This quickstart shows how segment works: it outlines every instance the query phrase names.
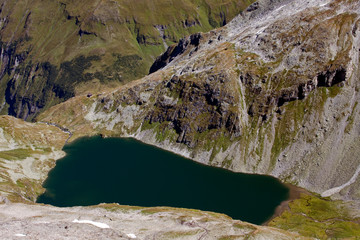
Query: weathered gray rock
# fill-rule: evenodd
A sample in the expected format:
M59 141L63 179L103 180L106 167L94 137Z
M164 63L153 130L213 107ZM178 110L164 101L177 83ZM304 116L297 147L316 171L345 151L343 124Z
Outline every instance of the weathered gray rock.
M225 215L202 211L170 208L144 208L138 207L122 206L115 204L107 204L91 207L58 208L49 206L39 205L12 204L4 205L0 205L0 226L1 238L6 239L106 239L203 239L236 238L241 239L249 237L253 239L305 239L297 234L284 231L269 227L259 226L231 219Z

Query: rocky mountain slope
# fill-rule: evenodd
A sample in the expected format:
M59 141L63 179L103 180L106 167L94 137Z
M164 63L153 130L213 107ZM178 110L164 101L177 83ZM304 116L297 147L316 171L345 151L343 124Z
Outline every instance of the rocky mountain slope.
M76 136L99 133L108 136L133 136L141 140L181 154L203 163L243 172L269 174L317 193L346 200L358 200L360 192L358 176L359 154L359 73L359 1L263 1L252 6L224 27L205 34L195 34L181 41L177 46L169 48L167 52L156 61L155 66L166 66L160 71L120 88L91 96L80 96L58 105L41 115L39 119L60 124L72 130Z
M175 1L143 0L135 2L130 0L104 1L95 0L81 1L58 0L54 1L22 0L17 1L1 0L0 5L0 113L9 114L19 118L31 120L37 113L51 106L64 101L89 88L100 88L104 85L124 83L143 76L148 73L149 68L155 57L164 51L168 45L178 41L182 36L201 31L205 31L224 25L254 0L232 0L228 1L202 0L193 1L185 0Z
M55 126L48 125L44 123L35 123L37 124L28 123L10 116L0 116L0 197L13 202L35 202L37 198L44 191L42 184L46 178L48 173L55 165L55 160L63 157L65 153L61 150L69 135L67 132Z

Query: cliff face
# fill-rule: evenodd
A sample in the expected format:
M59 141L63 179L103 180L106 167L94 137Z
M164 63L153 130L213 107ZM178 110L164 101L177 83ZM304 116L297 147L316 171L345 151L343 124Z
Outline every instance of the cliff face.
M206 31L225 24L253 1L249 0L235 0L224 2L200 0L195 3L187 0L177 1L172 4L156 1L140 0L135 4L129 0L107 1L29 1L25 0L17 1L0 0L0 7L0 113L13 115L19 118L30 120L41 111L49 107L64 101L88 89L102 88L106 85L122 84L141 77L148 73L149 68L155 57L165 50L167 46L177 42L182 36L201 31Z
M110 92L105 92L90 97L80 96L47 111L39 117L73 129L75 136L99 133L110 136L133 136L144 141L182 154L195 160L211 165L224 167L234 171L268 174L326 196L355 200L359 199L358 165L359 143L359 52L360 40L359 1L267 1L254 4L224 27L205 34L196 34L180 41L178 45L169 48L153 65L152 71L160 70L142 79Z

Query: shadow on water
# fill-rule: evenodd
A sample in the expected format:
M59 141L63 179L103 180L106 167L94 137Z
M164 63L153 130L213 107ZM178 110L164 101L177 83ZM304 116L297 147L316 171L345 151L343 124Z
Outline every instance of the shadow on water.
M289 191L287 187L274 178L266 176L236 173L222 169L202 165L190 160L152 146L147 145L133 139L86 137L78 140L64 147L67 156L58 160L55 168L51 170L44 184L46 191L38 199L37 203L44 203L62 207L69 206L84 206L115 202L123 205L146 206L166 206L199 209L227 214L233 218L257 224L263 223L273 214L276 207L283 201L287 199Z

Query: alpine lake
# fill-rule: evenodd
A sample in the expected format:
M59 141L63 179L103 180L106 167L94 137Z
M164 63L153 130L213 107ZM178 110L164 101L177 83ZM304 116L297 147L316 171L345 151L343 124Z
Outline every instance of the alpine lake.
M56 167L49 172L48 177L44 183L45 193L39 196L37 202L62 207L96 205L102 203L118 203L122 205L142 206L144 207L165 206L196 209L223 213L233 218L257 224L261 224L267 221L274 213L277 206L289 197L289 189L275 178L267 176L236 173L224 169L206 166L172 153L140 142L129 138L102 138L98 136L81 138L70 144L65 145L63 149L66 153L65 157L57 161Z

